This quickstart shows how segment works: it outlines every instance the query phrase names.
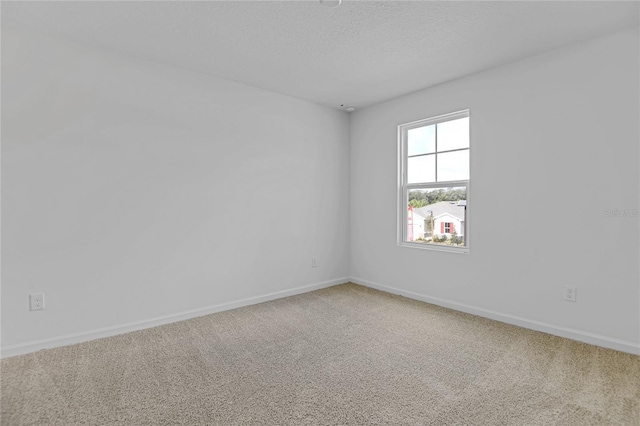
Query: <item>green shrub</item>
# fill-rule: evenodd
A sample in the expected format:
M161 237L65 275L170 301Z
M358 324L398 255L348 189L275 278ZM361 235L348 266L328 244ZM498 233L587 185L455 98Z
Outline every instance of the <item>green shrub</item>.
M454 245L459 245L463 243L463 238L459 236L458 236L456 231L454 231L454 232L451 236L451 244Z

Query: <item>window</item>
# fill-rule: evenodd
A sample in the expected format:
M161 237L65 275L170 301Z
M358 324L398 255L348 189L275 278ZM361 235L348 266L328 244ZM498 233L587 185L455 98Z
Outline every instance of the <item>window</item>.
M417 247L460 252L468 252L469 243L468 228L468 200L470 176L470 156L469 111L465 110L401 125L398 127L399 163L399 177L398 198L399 202L398 227L398 243L403 246Z

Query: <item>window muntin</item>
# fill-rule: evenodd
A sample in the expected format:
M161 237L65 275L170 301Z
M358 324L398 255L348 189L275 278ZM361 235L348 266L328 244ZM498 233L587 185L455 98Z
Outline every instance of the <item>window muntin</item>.
M405 124L399 127L399 225L398 240L400 245L453 251L468 252L468 206L467 202L470 176L470 155L469 114L467 110Z

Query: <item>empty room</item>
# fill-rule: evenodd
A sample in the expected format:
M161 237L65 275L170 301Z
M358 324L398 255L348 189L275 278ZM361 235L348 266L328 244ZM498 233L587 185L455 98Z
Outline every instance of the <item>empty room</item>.
M631 1L451 1L266 0L256 1L1 1L1 148L0 425L640 425L640 2Z

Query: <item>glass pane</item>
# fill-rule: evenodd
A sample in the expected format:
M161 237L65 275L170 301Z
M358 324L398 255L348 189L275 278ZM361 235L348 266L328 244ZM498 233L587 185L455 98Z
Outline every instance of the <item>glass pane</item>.
M437 124L438 152L443 151L469 147L469 117L453 120Z
M416 183L435 182L435 154L409 158L408 157L407 162L408 169L407 174L407 181L409 184Z
M408 130L407 135L408 138L407 155L410 156L431 153L435 152L435 124L430 126L422 127Z
M467 190L465 186L454 187L422 189L410 190L408 196L409 203L407 217L407 241L420 243L450 246L465 246L466 222L467 211L466 206Z
M463 150L461 151L455 151L446 153L438 154L438 166L437 176L439 182L461 180L469 180L469 150Z

